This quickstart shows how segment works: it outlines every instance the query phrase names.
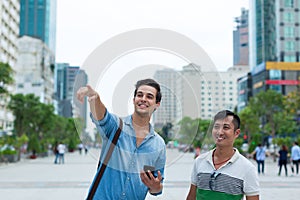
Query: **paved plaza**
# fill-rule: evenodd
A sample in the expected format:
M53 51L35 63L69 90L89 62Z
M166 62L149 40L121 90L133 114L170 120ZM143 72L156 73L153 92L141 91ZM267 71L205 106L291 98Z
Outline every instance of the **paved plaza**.
M86 155L84 154L81 155L77 152L65 154L65 164L61 165L57 165L53 164L54 156L32 160L24 159L17 163L5 164L0 164L0 198L7 200L51 200L55 199L74 200L81 200L85 199L87 191L95 172L98 160L99 150L94 149ZM193 153L179 153L177 149L167 149L167 165L165 171L165 178L163 195L156 197L148 195L146 199L149 200L159 199L164 200L182 200L186 198L190 183L190 176L193 163ZM300 199L300 176L290 176L286 177L282 175L278 178L277 173L278 167L270 158L266 161L265 174L260 176L261 192L261 200L295 200Z

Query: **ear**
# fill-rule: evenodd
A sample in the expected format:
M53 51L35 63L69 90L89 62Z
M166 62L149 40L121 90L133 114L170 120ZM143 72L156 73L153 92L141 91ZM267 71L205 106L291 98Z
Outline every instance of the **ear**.
M237 138L240 134L240 129L237 129L234 134L235 134L235 138Z
M157 109L160 105L160 102L156 103L156 107Z

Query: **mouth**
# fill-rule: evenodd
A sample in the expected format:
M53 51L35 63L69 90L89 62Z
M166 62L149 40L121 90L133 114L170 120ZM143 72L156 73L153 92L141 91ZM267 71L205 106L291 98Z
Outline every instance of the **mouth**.
M216 139L219 143L220 142L226 139L224 138L226 137L217 136L216 135Z
M139 103L138 106L139 108L144 109L149 107L149 106L143 103Z

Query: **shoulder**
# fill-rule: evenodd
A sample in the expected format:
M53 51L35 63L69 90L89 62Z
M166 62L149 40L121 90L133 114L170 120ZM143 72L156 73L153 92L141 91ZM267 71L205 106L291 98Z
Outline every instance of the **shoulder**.
M240 154L239 155L237 162L237 163L242 170L243 168L246 173L248 168L248 170L251 169L255 171L256 171L256 168L254 164L252 163L251 162L251 161L244 156Z
M163 146L165 149L166 145L164 139L156 132L154 130L154 137L153 137L156 142L159 146Z
M212 152L210 151L203 153L198 156L195 160L195 164L199 165L200 164L201 164L206 161L209 161L209 159L212 154Z

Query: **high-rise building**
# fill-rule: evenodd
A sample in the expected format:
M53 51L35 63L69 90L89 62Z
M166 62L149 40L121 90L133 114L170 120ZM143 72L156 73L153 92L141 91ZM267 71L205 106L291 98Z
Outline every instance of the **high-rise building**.
M249 68L244 66L235 66L230 68L226 71L221 72L215 71L202 71L200 67L194 64L190 64L183 67L182 71L166 70L158 70L155 75L155 79L161 84L163 100L161 103L161 107L154 113L154 121L155 125L168 122L175 124L184 117L188 116L192 118L210 119L219 111L224 109L235 110L238 103L238 86L237 81L239 77L243 76L249 72Z
M86 102L83 104L79 103L77 99L74 96L79 87L87 85L87 76L85 72L81 70L79 66L71 66L67 63L57 63L56 67L55 78L56 81L55 86L55 96L58 104L56 109L58 114L65 117L75 117L75 118L79 117L83 119L85 126L86 124L86 113L87 111L86 106Z
M241 16L235 18L236 26L234 31L233 32L233 64L236 65L249 65L249 48L248 19L248 10L247 10L243 8L241 11Z
M300 74L300 2L299 0L266 0L264 1L250 1L250 20L249 24L250 42L250 63L253 87L252 85L253 95L255 95L261 91L265 91L271 89L285 95L291 91L296 90L299 84Z
M20 8L18 0L0 0L0 62L9 64L12 69L15 69L17 60L17 40L19 33L19 10ZM0 131L6 134L10 133L13 128L13 122L14 118L12 112L7 109L7 105L10 98L6 95L0 95ZM8 87L9 92L13 92L13 85Z
M17 60L17 40L19 33L19 8L20 10L19 1L17 0L0 0L0 62L7 63L13 68L14 68Z
M180 104L182 101L182 97L181 93L182 91L180 86L182 85L181 82L180 72L172 69L162 69L164 70L159 70L155 72L154 77L155 80L159 81L161 89L162 99L159 109L158 109L154 112L153 119L156 128L161 128L168 123L176 124L178 121L182 119L182 105Z
M56 0L20 0L20 36L26 35L37 38L43 41L50 49L55 56L56 46Z

